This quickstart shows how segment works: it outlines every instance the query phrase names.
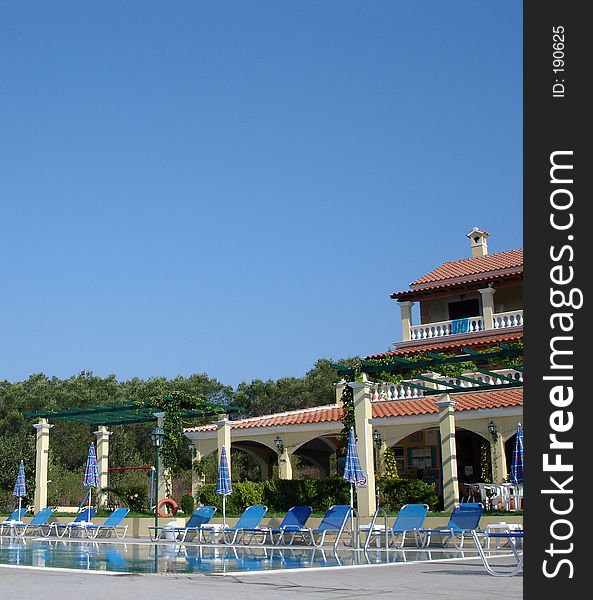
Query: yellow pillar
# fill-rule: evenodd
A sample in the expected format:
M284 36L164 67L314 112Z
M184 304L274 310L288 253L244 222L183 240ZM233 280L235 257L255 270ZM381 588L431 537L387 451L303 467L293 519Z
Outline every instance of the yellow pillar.
M371 422L372 416L372 404L371 400L372 384L366 381L366 377L363 373L363 382L348 384L354 389L354 406L355 428L357 439L357 447L362 471L367 479L367 487L357 487L357 509L361 517L368 517L373 515L376 509L376 498L374 464L372 428Z
M288 448L284 448L282 452L279 455L278 459L279 475L279 479L292 480L293 476L293 473L291 461L291 454Z
M442 473L442 482L444 501L444 511L451 511L459 501L459 489L457 475L456 442L455 435L455 425L454 408L457 403L451 400L449 394L444 394L436 404L439 409L439 424L441 443Z
M398 302L401 311L402 333L402 341L409 341L411 338L412 314L412 310L413 302L407 301Z
M225 414L220 416L220 419L215 423L218 428L217 432L218 448L218 464L220 464L220 459L222 452L222 448L225 447L227 457L229 472L232 476L231 463L231 435L230 420L228 419L228 415Z
M36 481L34 499L34 513L36 514L42 509L47 507L48 464L49 440L49 432L53 425L49 424L46 418L41 418L39 422L32 426L37 430L36 437Z
M97 462L99 475L100 489L102 490L108 487L108 472L109 438L112 432L109 432L106 426L99 426L97 431L93 432L96 438ZM104 492L98 495L98 504L104 506L107 501L107 496Z
M495 288L489 287L484 289L480 289L479 291L482 297L483 318L484 324L484 329L489 330L494 329L494 300Z

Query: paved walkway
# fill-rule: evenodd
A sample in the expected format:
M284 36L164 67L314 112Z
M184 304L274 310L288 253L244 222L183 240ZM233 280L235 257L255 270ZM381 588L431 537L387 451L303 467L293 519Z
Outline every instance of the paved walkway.
M298 600L305 594L308 600L378 599L413 600L452 599L456 600L521 599L523 595L523 575L503 578L489 576L483 568L480 560L459 559L445 562L396 564L376 566L330 568L302 571L290 571L236 575L195 575L187 576L165 575L108 575L78 572L64 572L14 567L0 567L0 587L3 597L12 600L80 600L84 598L103 598L107 600L128 600L132 598L164 600L168 598L176 600L203 598L221 600L277 600L281 598Z

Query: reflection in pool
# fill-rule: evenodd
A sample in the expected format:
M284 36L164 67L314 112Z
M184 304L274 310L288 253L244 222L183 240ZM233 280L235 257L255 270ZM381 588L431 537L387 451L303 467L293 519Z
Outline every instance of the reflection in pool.
M89 541L6 538L0 538L0 564L126 573L167 574L230 573L253 571L321 567L365 565L423 561L476 556L476 552L449 550L370 550L366 551L343 548L336 550L305 547L284 548L229 546L203 546L160 542L156 544L142 543L117 543Z

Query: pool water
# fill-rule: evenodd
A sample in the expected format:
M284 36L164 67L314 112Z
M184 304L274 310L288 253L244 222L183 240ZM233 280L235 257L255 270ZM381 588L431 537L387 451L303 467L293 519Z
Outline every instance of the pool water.
M476 556L476 552L462 552L450 549L390 551L378 550L365 551L340 548L335 552L332 547L324 549L300 547L291 548L212 546L187 545L161 542L157 544L110 542L8 538L0 539L0 564L25 566L110 572L115 573L168 574L233 573L241 572L284 569L382 564L436 560Z

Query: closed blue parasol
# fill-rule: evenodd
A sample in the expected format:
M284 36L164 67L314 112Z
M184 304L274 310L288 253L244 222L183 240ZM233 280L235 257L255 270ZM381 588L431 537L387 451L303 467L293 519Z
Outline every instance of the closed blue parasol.
M365 476L362 471L355 440L354 427L351 427L349 434L343 479L351 484L350 497L351 508L353 508L354 500L354 486L364 486L367 481Z
M24 463L21 459L19 469L13 492L13 496L18 497L19 499L19 517L21 512L22 497L27 496L25 478Z
M88 507L91 508L92 487L100 488L100 480L98 470L97 459L94 444L95 443L91 442L87 459L83 483L84 486L89 488L89 496Z
M232 494L232 489L230 471L227 458L226 449L223 445L221 453L216 488L216 493L222 495L223 521L223 528L226 528L226 496Z
M518 423L516 438L511 467L510 480L515 485L522 485L524 482L523 466L524 462L523 432L521 423Z

